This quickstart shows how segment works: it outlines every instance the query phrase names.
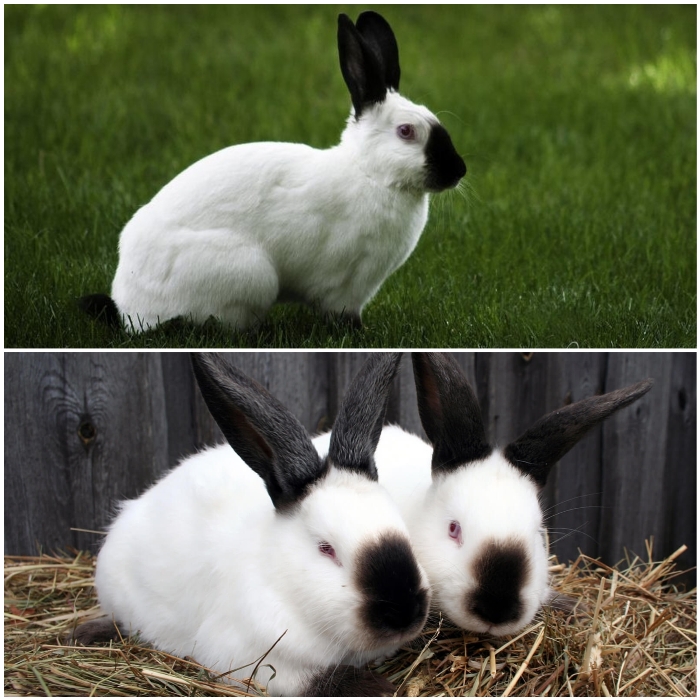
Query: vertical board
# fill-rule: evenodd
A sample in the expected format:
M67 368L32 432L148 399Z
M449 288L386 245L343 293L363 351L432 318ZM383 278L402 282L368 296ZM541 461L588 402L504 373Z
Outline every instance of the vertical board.
M576 559L580 551L597 556L600 550L600 514L602 491L602 478L600 460L602 445L602 427L596 427L576 445L553 467L548 480L545 504L545 522L549 530L551 547L561 561L566 562ZM547 389L545 402L547 414L566 405L603 392L608 355L601 353L576 353L548 353Z
M624 557L625 550L646 558L645 541L652 534L663 539L672 503L666 502L667 480L673 478L671 465L664 464L671 386L672 364L661 353L613 353L609 356L606 391L629 385L648 377L654 378L656 384L647 395L630 406L619 411L603 424L602 472L603 494L601 514L601 533L605 533L600 544L600 554L606 561L615 562Z
M172 467L201 447L202 443L199 433L199 422L206 417L197 414L195 385L188 353L174 352L161 353L162 380L165 400L166 422L168 437L168 464ZM214 442L214 435L209 438Z
M666 496L663 506L666 513L664 538L657 538L657 551L669 553L674 551L684 543L689 549L677 560L679 568L688 569L697 565L697 480L696 457L697 434L696 413L697 387L697 358L695 353L677 353L673 356L668 409L667 437L663 462L665 466Z

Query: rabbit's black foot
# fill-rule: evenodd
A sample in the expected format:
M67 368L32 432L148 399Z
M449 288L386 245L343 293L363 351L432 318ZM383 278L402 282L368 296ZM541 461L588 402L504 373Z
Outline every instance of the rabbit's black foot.
M86 646L112 641L118 641L123 637L127 637L129 634L122 634L115 622L111 618L105 617L86 622L66 632L65 637L65 641Z
M359 314L344 311L342 312L327 312L326 318L331 324L348 327L351 330L359 330L363 328L363 323Z
M78 305L80 309L92 317L102 321L111 327L116 329L121 327L121 317L117 307L112 298L105 294L93 294L82 297L78 299Z
M395 691L395 686L385 678L368 670L354 667L349 665L341 665L336 667L332 667L316 675L302 695L313 697L391 697Z

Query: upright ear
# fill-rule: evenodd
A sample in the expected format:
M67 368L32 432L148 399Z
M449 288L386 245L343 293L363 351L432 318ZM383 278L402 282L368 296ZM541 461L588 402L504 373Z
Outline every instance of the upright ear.
M356 28L366 42L372 49L379 60L383 70L385 88L399 91L400 72L398 46L395 36L388 22L378 13L371 11L367 11L360 14L356 23Z
M328 455L331 462L338 468L351 470L363 474L376 481L378 476L374 460L374 454L381 434L388 401L389 391L401 359L401 353L381 353L372 354L351 382L342 403L332 432Z
M542 488L545 484L551 467L573 447L587 432L617 411L639 399L651 389L654 380L648 379L631 386L601 395L587 398L545 415L517 439L505 448L504 455L515 466L524 473L528 475Z
M457 363L450 355L439 353L413 353L412 357L420 418L425 431L434 448L432 462L432 474L451 472L464 464L488 457L493 450L486 440L484 424L476 395Z
M348 16L341 13L338 18L338 47L341 71L350 93L355 112L355 117L359 118L364 108L372 104L385 100L387 90L384 80L384 71L377 54L363 38Z
M209 410L236 453L263 479L274 506L279 510L289 507L304 497L309 486L323 475L326 469L303 426L285 407L256 382L225 362L220 356L209 353L190 353L195 376Z

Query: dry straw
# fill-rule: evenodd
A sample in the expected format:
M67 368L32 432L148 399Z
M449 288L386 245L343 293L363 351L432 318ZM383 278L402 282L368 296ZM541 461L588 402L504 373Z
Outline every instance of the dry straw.
M396 684L401 696L696 696L696 590L686 592L674 584L678 575L673 563L685 547L661 562L653 562L649 544L646 561L634 558L613 569L583 554L569 567L552 562L553 584L558 591L579 601L574 614L545 609L527 629L512 638L498 639L457 630L441 617L429 623L421 637L376 669ZM246 696L262 692L253 683L247 692L226 684L191 659L180 659L127 639L111 646L89 648L68 646L62 641L64 632L73 625L98 614L93 587L93 559L84 553L71 557L5 557L5 695L220 696Z

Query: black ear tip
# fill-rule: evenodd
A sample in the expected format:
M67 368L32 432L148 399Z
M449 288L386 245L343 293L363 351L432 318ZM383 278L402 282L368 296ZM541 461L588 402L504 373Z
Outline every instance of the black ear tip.
M634 400L637 400L649 392L654 385L654 379L648 378L628 387L626 391L627 395Z
M212 353L200 352L190 352L190 357L192 365L199 368L204 367L214 367L220 359L218 356Z
M369 10L361 13L358 17L357 23L372 22L379 22L387 26L388 26L387 20L380 14L374 11Z
M344 13L340 13L338 16L338 26L340 27L342 26L353 25L353 23L351 19L348 15Z

